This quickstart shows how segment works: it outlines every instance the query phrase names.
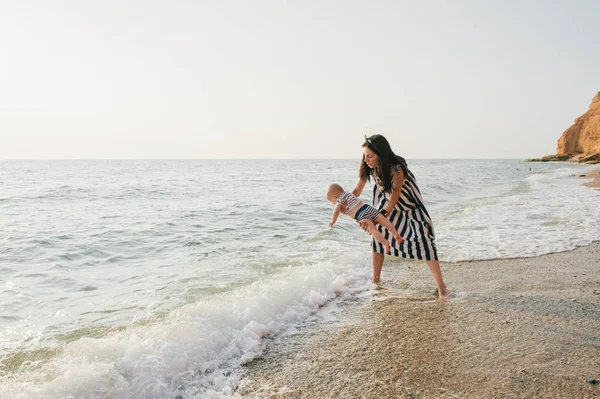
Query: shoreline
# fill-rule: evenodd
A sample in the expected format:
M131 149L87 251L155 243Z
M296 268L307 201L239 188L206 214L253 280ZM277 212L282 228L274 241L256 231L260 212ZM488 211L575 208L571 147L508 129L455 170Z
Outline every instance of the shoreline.
M600 384L592 385L600 378L600 241L570 251L525 258L443 263L442 268L453 297L442 304L433 295L433 282L425 264L409 261L385 262L381 286L374 298L366 303L348 305L341 323L325 324L269 346L263 356L244 366L246 376L239 393L248 398L517 398L523 397L566 398L600 398Z
M592 188L600 189L600 169L596 169L589 172L584 176L581 176L581 178L586 178L586 179L590 178L594 179L590 182L584 183L581 185Z

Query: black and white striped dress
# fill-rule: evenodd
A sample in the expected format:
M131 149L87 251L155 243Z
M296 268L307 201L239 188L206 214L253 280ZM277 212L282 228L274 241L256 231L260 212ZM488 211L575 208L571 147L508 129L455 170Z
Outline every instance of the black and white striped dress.
M405 177L400 196L398 201L390 215L389 219L403 238L403 240L399 245L388 230L379 225L377 226L387 240L391 240L391 254L407 258L423 260L438 260L433 224L425 206L414 175L409 171ZM373 206L381 211L389 200L390 193L383 194L383 185L377 173L373 170L372 175L376 183L373 190ZM373 238L372 243L373 251L377 253L385 253L385 247ZM401 170L400 165L395 165L393 169L393 174Z

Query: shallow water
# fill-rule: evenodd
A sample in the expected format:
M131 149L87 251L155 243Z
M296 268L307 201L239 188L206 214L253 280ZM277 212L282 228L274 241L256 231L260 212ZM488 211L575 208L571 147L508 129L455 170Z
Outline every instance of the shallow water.
M333 230L327 227L332 207L324 198L325 186L334 181L351 190L356 180L358 164L356 160L279 160L191 161L11 161L0 162L0 397L173 397L182 391L189 397L232 396L240 364L263 352L263 335L288 332L324 315L323 305L371 294L368 236L343 215ZM451 261L526 256L566 250L600 239L599 191L581 187L576 177L590 167L566 164L525 164L516 160L415 160L408 163L418 180L435 227L440 258ZM362 195L369 202L370 185Z

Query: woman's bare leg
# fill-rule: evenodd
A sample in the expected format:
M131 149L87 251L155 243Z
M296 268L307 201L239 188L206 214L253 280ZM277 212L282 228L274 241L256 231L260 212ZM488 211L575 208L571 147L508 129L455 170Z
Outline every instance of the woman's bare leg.
M377 284L380 280L380 277L384 260L384 254L380 254L372 251L372 281ZM368 232L370 227L375 225L372 221L368 219L359 221L358 222L360 226L363 230Z
M384 254L376 253L377 252L372 252L372 276L373 282L377 283L380 281L380 277L384 260Z
M432 274L436 284L438 291L439 299L443 301L444 300L448 299L448 295L447 288L443 280L439 261L427 261L427 264Z

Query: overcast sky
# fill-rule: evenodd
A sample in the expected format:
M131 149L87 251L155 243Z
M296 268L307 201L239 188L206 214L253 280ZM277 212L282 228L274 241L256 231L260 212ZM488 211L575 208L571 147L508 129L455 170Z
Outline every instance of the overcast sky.
M600 1L559 1L541 0L367 1L285 0L226 1L125 1L0 0L0 159L131 158L358 158L364 134L384 134L396 152L408 158L523 158L555 153L557 139L587 108L600 86Z

